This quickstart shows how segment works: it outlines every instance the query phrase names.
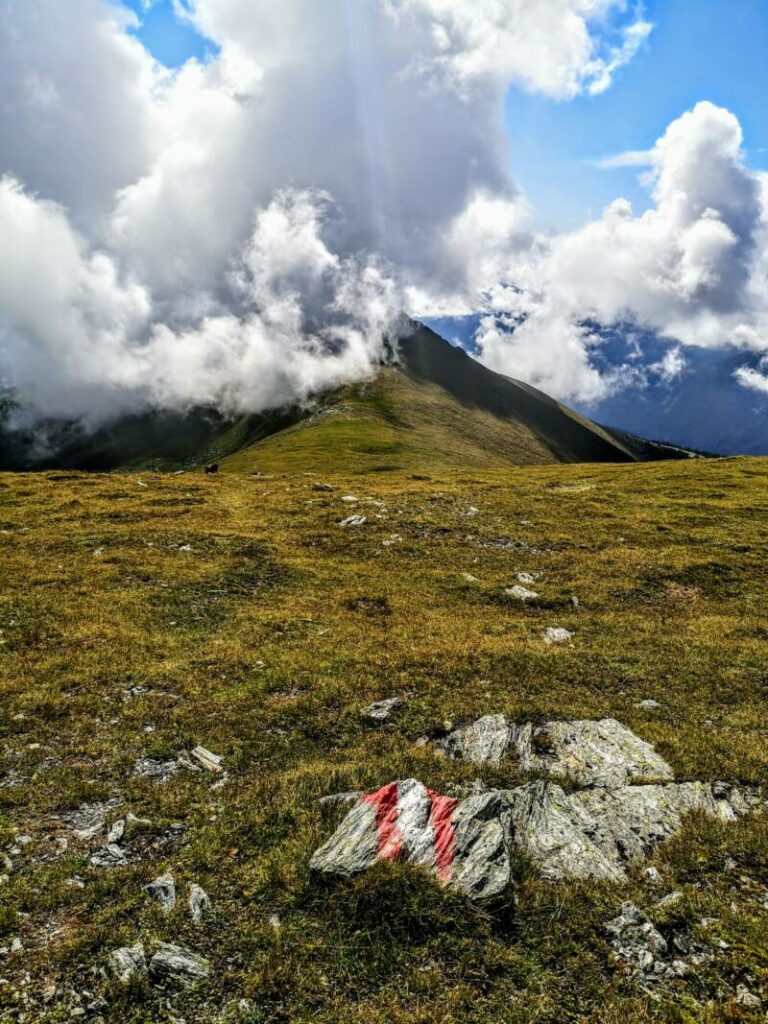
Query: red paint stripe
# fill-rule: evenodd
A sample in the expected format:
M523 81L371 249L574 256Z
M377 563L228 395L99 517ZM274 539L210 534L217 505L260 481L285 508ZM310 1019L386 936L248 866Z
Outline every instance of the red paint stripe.
M375 808L375 819L378 838L378 860L396 860L403 852L403 837L398 824L398 806L399 788L397 783L390 783L374 793L365 795L362 801ZM435 858L435 869L438 879L444 884L450 880L455 851L454 844L455 828L451 819L459 800L428 791L431 802L429 822L434 834Z
M397 824L398 812L397 804L398 798L398 783L390 783L374 793L365 795L362 800L374 807L376 816L376 825L378 836L378 858L384 860L394 860L400 856L403 846L403 838Z
M433 829L435 837L435 868L438 879L445 884L450 880L454 855L454 835L455 831L452 819L458 800L437 794L428 789L432 804L429 822Z

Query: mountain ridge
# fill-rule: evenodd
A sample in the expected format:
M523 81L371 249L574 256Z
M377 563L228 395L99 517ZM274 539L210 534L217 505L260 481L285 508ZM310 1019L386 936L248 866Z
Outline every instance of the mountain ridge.
M493 372L425 326L414 322L412 333L400 339L391 357L372 378L318 395L309 406L292 405L261 413L229 418L214 409L200 408L185 412L153 411L125 417L88 435L75 424L52 423L42 427L47 439L41 448L40 433L0 431L0 470L61 468L100 471L150 468L171 471L219 461L224 469L254 471L267 465L274 469L279 460L295 469L320 469L351 459L361 471L426 466L433 464L527 465L584 462L631 462L690 457L692 453L605 428L523 382Z

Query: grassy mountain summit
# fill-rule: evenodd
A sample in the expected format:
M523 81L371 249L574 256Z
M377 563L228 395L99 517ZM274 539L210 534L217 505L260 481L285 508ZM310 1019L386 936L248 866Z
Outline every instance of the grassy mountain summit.
M0 451L0 468L72 468L104 471L131 468L178 469L215 461L232 470L268 471L279 465L295 470L331 470L341 464L362 472L467 465L486 467L582 462L626 462L685 457L690 453L605 429L530 386L495 373L423 326L415 324L413 334L401 339L392 361L382 366L371 379L319 395L307 407L290 407L228 419L210 408L181 413L159 411L124 418L86 437L73 426L52 425L53 443L46 454L36 456L30 439L7 437Z

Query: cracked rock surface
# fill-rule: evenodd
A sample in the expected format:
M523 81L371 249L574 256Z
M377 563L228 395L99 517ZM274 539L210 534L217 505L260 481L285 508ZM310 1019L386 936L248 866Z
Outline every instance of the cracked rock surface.
M539 727L527 722L521 725L508 722L503 715L489 715L451 733L440 743L440 747L451 756L479 764L498 764L506 754L514 756L525 771L535 771L562 778L567 777L579 785L618 788L636 780L670 780L674 777L671 767L650 745L614 719L561 721L550 721Z
M542 877L554 880L591 879L622 882L630 865L642 861L655 846L678 831L686 814L697 812L729 823L761 806L762 798L755 792L719 783L673 782L672 769L651 746L614 720L551 722L539 727L509 723L502 715L489 715L466 727L452 731L439 745L446 754L478 764L499 764L506 753L514 752L522 768L572 780L583 788L568 793L555 781L542 779L511 789L483 790L459 799L436 794L414 779L391 783L373 794L361 795L332 837L312 856L311 869L318 874L349 876L366 870L378 860L397 859L431 868L439 880L482 902L499 896L512 885L512 851L519 850L537 865Z
M335 833L312 857L310 868L316 874L346 877L362 872L379 860L400 860L429 868L442 883L450 885L473 899L483 901L500 897L512 884L509 802L502 792L491 791L474 795L462 801L432 792L415 779L391 783L373 794L365 795L347 815Z

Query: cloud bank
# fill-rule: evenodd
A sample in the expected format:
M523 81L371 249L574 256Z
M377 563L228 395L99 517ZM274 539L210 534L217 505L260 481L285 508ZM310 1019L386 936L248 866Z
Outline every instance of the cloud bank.
M730 113L703 103L673 124L649 155L655 206L639 217L621 200L579 231L555 238L538 235L526 198L510 179L501 101L510 84L560 101L604 91L651 31L626 0L296 0L179 0L178 11L218 47L215 57L170 71L156 63L129 31L135 16L108 0L0 0L0 380L15 390L28 415L64 416L92 424L151 405L182 409L205 403L235 413L304 400L319 388L368 374L399 330L401 313L485 312L476 342L488 365L530 379L562 397L596 398L623 383L622 371L601 371L592 355L601 342L597 325L632 320L669 337L677 346L730 344L768 352L764 290L766 263L766 185L742 165L740 125Z
M750 172L742 161L742 130L734 114L703 101L670 125L648 156L653 207L637 217L624 198L611 203L600 218L571 233L537 240L508 262L506 281L494 287L487 301L489 312L476 337L485 361L495 369L524 376L559 395L596 401L622 382L623 370L600 374L589 355L602 342L595 325L629 324L667 339L678 346L733 347L750 352L768 352L768 175ZM754 369L736 375L742 384L754 387L759 383Z

